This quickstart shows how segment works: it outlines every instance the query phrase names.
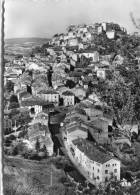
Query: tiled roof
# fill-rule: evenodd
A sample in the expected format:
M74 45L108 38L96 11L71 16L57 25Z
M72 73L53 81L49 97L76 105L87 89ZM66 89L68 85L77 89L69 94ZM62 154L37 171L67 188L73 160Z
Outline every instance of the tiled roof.
M83 109L77 108L71 110L66 114L66 118L67 117L75 116L75 113L78 117L79 113L81 115L86 115L86 113Z
M40 141L43 145L43 142L46 147L52 145L53 143L52 139L51 138L51 137L46 135L45 137L41 137Z
M106 153L104 151L100 151L102 150L96 147L98 146L96 146L92 143L86 140L82 139L78 139L73 141L74 145L75 145L79 148L78 149L85 153L86 156L90 159L94 161L102 164L112 159L112 156L110 156Z
M72 114L71 118L67 118L63 121L66 123L70 123L76 121L76 122L81 121L83 120L78 116L73 115L75 116L73 116Z
M50 90L48 90L43 89L39 91L38 94L57 94L59 93L54 90L48 89Z
M78 72L74 71L76 72L70 72L69 75L71 77L80 77L84 74L82 72Z
M31 94L30 93L26 91L23 91L19 93L19 98L21 99L22 98L26 98L31 97Z
M70 91L64 91L62 94L62 95L67 96L74 96L74 94Z
M43 125L40 123L35 123L28 128L28 133L29 137L31 137L39 134L39 132L42 133L40 132L44 133L42 132L49 133L49 129L48 126L44 125Z
M77 125L67 128L66 129L68 133L74 132L74 131L78 130L82 131L87 132L87 129L83 127L81 127L81 126L77 124Z
M23 100L21 103L22 108L23 107L30 106L40 105L41 106L50 104L47 102L43 101L38 98L35 98L33 97L26 100Z

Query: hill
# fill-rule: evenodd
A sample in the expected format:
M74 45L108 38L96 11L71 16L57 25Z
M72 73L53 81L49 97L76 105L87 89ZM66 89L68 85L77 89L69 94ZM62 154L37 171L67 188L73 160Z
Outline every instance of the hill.
M46 38L13 38L11 39L6 39L5 42L5 51L6 55L14 55L19 54L26 55L30 53L32 49L33 48L37 46L41 46L41 45L46 43L50 40Z
M57 169L53 166L51 166L51 163L46 160L42 161L34 161L17 158L11 157L13 158L5 157L4 162L4 194L9 195L45 195L55 194L49 189L59 188L58 191L59 191L60 187L62 192L64 189L64 185L60 182L61 178L65 176L64 172L62 170L58 169ZM51 169L52 171L52 186L50 186L51 176ZM58 192L56 193L59 194ZM64 193L59 193L62 194Z

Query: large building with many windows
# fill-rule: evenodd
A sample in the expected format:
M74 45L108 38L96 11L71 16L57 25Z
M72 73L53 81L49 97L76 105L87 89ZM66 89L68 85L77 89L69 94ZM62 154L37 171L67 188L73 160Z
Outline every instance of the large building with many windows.
M117 159L104 152L103 149L99 148L92 143L84 139L78 139L71 141L72 140L67 140L68 144L70 148L70 151L73 156L73 157L80 167L85 171L88 176L89 179L92 180L95 185L109 180L112 176L118 180L120 180L120 161Z

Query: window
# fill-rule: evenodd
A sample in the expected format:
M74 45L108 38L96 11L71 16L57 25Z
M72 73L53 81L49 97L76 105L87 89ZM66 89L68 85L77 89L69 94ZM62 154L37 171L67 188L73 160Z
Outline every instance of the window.
M94 171L94 166L93 169Z
M114 173L117 173L117 169L114 169Z
M97 172L99 173L100 171L98 168Z
M98 175L97 177L98 181L100 179Z
M108 174L108 170L105 170L105 174Z
M30 110L31 114L35 114L35 109L32 107Z

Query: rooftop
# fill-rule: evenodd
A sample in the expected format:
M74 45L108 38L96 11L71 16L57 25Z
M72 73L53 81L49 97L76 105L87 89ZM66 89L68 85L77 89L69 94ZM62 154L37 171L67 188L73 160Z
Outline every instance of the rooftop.
M21 91L19 94L19 99L24 98L30 98L31 96L31 94L29 92L25 91Z
M29 137L36 134L38 135L39 132L41 132L45 131L45 133L50 133L49 130L48 126L45 125L40 123L35 123L28 128Z
M42 89L37 93L40 94L60 94L54 90L50 89L46 90L47 89Z
M77 124L78 125L76 125L69 127L66 128L67 132L69 132L70 133L75 131L78 130L82 131L87 132L87 129L83 127L81 127L81 126Z
M85 153L86 156L93 161L97 162L102 164L112 159L112 156L111 156L102 150L98 148L93 143L88 141L84 139L77 139L73 141L74 145L76 145L79 150Z
M68 91L64 91L62 94L62 95L67 96L74 96L74 94L72 92Z
M37 98L30 96L32 97L26 100L24 100L21 102L21 106L23 107L30 106L41 105L39 106L47 105L45 106L49 105L49 103L41 100L38 98Z

